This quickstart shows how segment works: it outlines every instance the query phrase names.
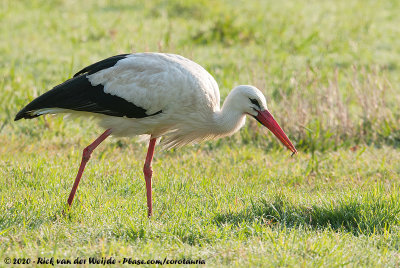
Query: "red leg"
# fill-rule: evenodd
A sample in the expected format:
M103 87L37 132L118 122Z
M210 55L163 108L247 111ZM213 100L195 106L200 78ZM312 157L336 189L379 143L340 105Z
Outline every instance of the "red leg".
M148 217L152 216L152 181L151 183L152 175L152 168L151 164L153 157L155 147L156 139L157 138L151 138L150 140L147 154L146 159L143 170L145 178L147 195L148 216Z
M83 150L82 160L79 168L78 173L71 191L68 200L68 204L70 208L71 205L75 194L81 178L86 165L86 164L90 158L91 154L98 145L108 137L111 133L111 129L108 129L101 135L92 143Z

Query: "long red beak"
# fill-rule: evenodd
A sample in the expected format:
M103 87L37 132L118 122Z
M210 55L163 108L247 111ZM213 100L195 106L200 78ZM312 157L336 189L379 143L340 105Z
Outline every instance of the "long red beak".
M265 111L259 111L257 116L255 117L259 122L270 130L285 146L295 154L298 152L287 136L276 121L272 115L268 110L263 110Z

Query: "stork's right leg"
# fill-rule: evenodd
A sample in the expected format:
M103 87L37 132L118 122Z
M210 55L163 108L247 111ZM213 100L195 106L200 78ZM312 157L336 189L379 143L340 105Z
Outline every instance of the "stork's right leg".
M79 168L78 173L71 191L68 199L68 203L69 207L70 207L72 203L78 186L84 170L86 165L86 164L90 158L91 154L98 145L108 137L111 133L111 129L108 129L101 135L92 143L83 150L82 160Z
M150 140L147 154L143 170L145 178L146 188L147 203L148 209L148 217L152 217L152 173L153 173L151 164L153 157L155 147L156 139L157 138L151 138Z

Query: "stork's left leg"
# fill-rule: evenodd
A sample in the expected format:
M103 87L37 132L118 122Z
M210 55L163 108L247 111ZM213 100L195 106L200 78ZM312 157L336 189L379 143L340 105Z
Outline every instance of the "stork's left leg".
M72 203L81 178L87 162L89 161L91 154L96 147L103 141L112 133L112 129L107 129L103 134L99 136L96 140L84 149L83 152L81 163L79 168L78 173L71 191L67 202L68 202L69 207L70 207Z
M150 140L147 154L146 159L143 170L145 178L147 195L148 216L148 217L152 216L152 168L151 164L153 157L155 147L156 139L157 138L151 138Z

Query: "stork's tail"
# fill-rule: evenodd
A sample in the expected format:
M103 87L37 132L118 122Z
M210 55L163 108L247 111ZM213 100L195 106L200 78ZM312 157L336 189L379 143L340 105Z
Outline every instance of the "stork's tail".
M27 106L19 112L18 113L15 118L14 121L16 121L22 119L22 118L27 119L31 119L46 114L53 114L65 112L67 111L65 109L57 108L49 108L41 109L30 111L26 111L25 108L29 106Z
M105 93L103 84L93 86L86 75L78 75L57 86L35 99L20 111L16 114L15 121L24 118L29 119L37 117L41 115L50 113L75 112L88 112L96 114L102 114L112 116L134 118L143 118L148 116L157 115L163 111L159 111L149 115L144 108L138 106L116 95Z
M42 95L35 99L18 112L15 117L15 121L22 119L22 118L27 119L31 119L45 114L65 112L66 109L61 108L57 107L57 103L64 98L63 94L54 94L57 93L52 90ZM61 92L56 92L59 93Z
M48 91L35 99L18 112L14 120L16 121L23 118L27 119L31 119L40 116L44 114L66 112L66 110L74 107L79 105L81 101L79 96L82 95L81 90L83 81L87 81L86 83L89 83L83 75L75 78L70 79Z

